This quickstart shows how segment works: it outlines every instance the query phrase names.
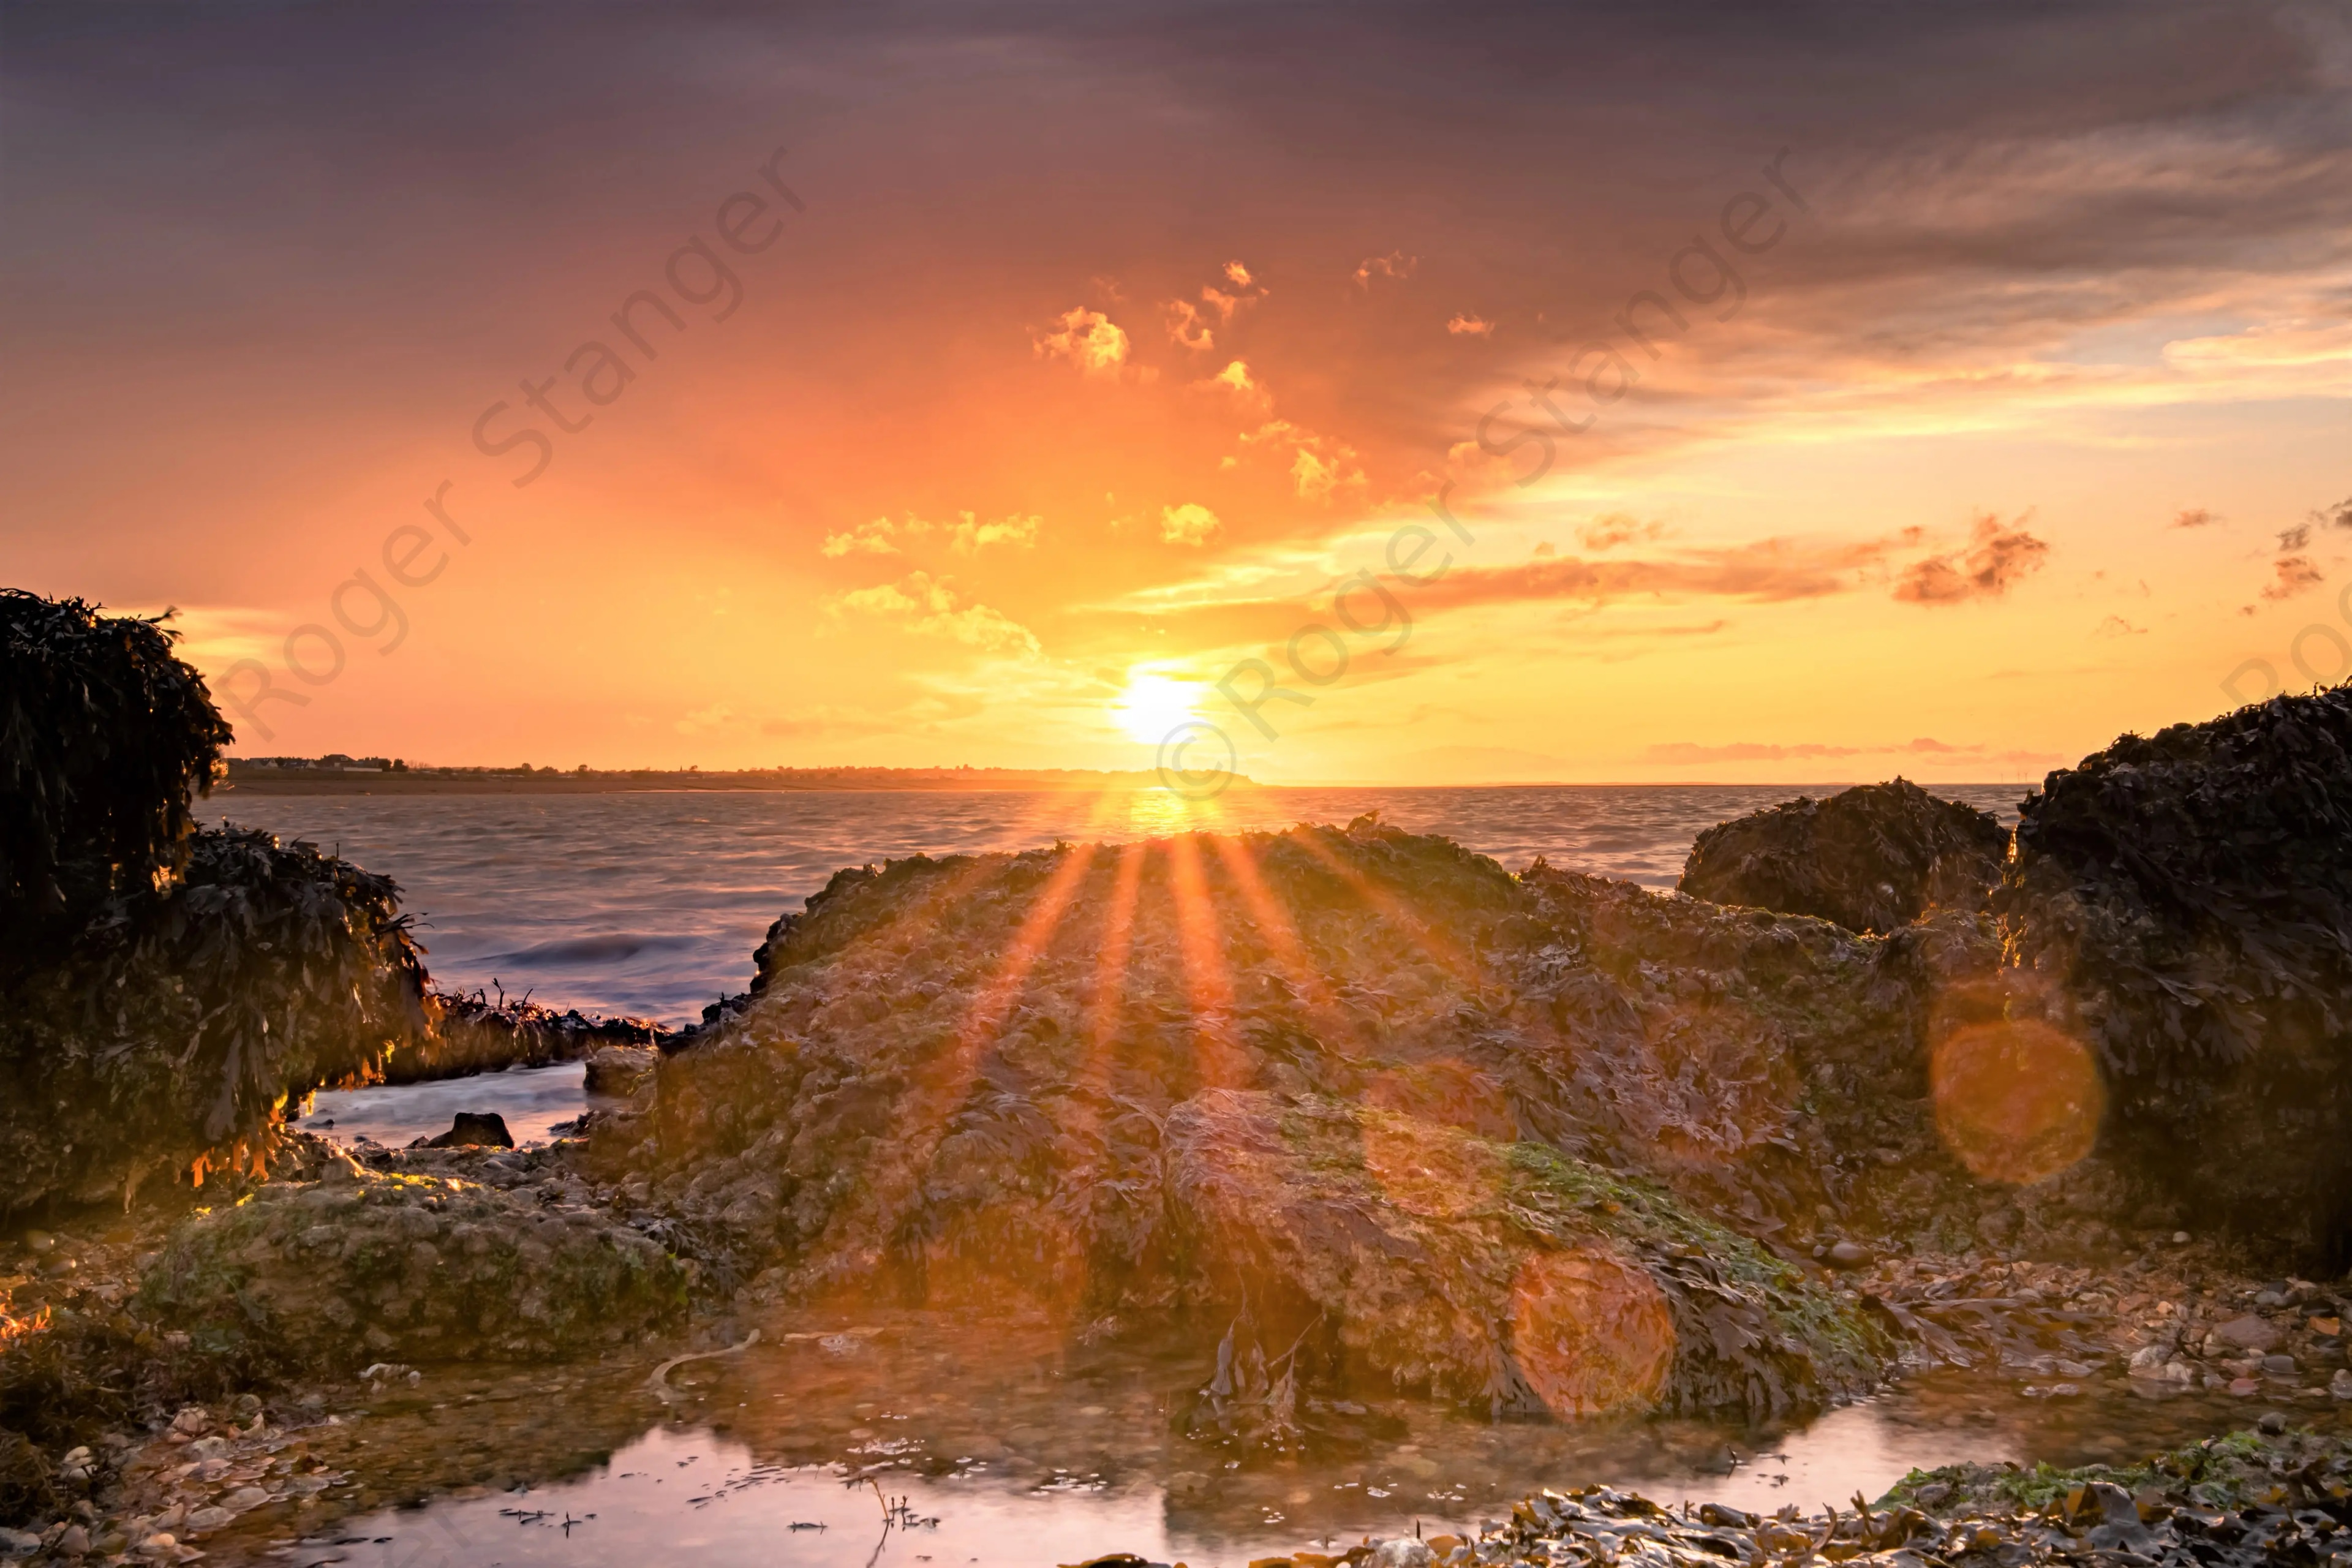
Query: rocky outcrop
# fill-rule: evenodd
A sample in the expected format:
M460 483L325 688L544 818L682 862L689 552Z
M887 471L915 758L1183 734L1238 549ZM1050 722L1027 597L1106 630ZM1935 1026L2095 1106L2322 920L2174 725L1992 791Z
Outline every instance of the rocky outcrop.
M147 1174L262 1163L285 1098L370 1072L392 1046L425 1035L424 973L391 882L307 846L240 830L194 832L193 799L207 788L230 734L197 671L172 654L174 635L155 619L103 616L89 605L0 589L0 1217L44 1204L126 1199Z
M1245 1281L1268 1333L1276 1277L1299 1310L1326 1316L1334 1363L1510 1402L1777 1405L1819 1397L1865 1375L1871 1358L1848 1324L1802 1310L1765 1248L1752 1278L1713 1277L1621 1195L1546 1213L1544 1194L1617 1183L1690 1224L1811 1247L1829 1215L1851 1214L1885 1166L1852 1150L1906 1149L1931 1182L1971 1184L1935 1138L1920 1045L1934 977L1921 941L1872 942L1824 923L1675 900L1539 866L1518 879L1442 839L1404 836L1367 818L1349 827L895 863L840 876L771 941L750 1002L661 1064L651 1108L604 1120L593 1134L598 1170L710 1267L713 1285L760 1300L887 1293L939 1304L1024 1300L1077 1322L1108 1311L1194 1310L1223 1329ZM1577 1310L1537 1308L1522 1333L1513 1283L1527 1270L1541 1301L1602 1300L1671 1326L1671 1350L1573 1394ZM1511 1211L1442 1206L1409 1159L1383 1184L1378 1161L1412 1150L1503 1174ZM1274 1165L1240 1155L1267 1119L1305 1140ZM1552 1373L1532 1372L1520 1345L1550 1335Z
M139 1306L158 1321L218 1343L250 1346L257 1359L286 1368L327 1369L350 1376L370 1362L544 1358L596 1350L676 1322L685 1309L685 1273L658 1245L587 1205L542 1202L538 1193L510 1193L479 1179L418 1169L375 1171L332 1154L319 1163L319 1180L266 1182L244 1203L195 1215L178 1227L142 1282Z
M283 1100L319 1087L365 1077L392 1047L425 1034L422 963L397 909L395 885L304 844L285 845L267 834L234 829L191 835L181 871L165 886L108 895L65 930L51 921L41 940L0 952L0 1215L47 1202L122 1201L146 1178L257 1165L266 1159Z
M2275 699L2201 724L2172 726L2149 739L2131 736L2049 779L2022 806L2015 861L1996 900L2012 960L2045 983L2069 1029L2095 1046L2109 1095L2105 1151L2189 1225L2223 1226L2325 1266L2352 1261L2352 690Z
M1957 802L1938 799L1899 777L1890 783L1854 787L1818 801L1806 796L1708 828L1696 840L1678 890L1713 902L1814 916L1858 931L1886 934L1938 908L1979 910L2000 876L2010 837L1991 815Z

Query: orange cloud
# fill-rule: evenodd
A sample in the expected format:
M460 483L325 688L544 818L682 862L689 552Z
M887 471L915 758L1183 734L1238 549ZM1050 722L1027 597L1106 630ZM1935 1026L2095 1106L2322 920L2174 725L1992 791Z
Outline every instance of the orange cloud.
M2042 568L2050 546L2016 525L2004 527L1996 518L1987 514L1977 520L1971 545L1968 550L1923 559L1904 571L1893 595L1899 602L1938 605L2003 596L2014 584Z
M1496 330L1496 323L1473 314L1457 312L1445 323L1449 334L1490 337Z
M1222 531L1222 522L1211 510L1199 504L1188 502L1162 509L1161 537L1164 542L1196 546L1205 545Z
M1368 258L1361 262L1354 274L1354 280L1360 287L1369 289L1375 276L1398 280L1410 279L1417 267L1417 258L1407 255L1401 251L1393 251L1386 255Z
M1355 466L1359 453L1346 442L1318 435L1285 419L1275 419L1241 437L1244 447L1265 446L1292 453L1291 473L1299 499L1326 504L1339 489L1362 487L1367 481L1361 468Z
M1061 331L1034 338L1034 351L1039 357L1068 359L1088 374L1113 374L1129 359L1129 341L1126 332L1102 314L1080 305L1057 317Z
M835 608L901 623L919 634L951 639L989 653L1034 657L1041 651L1038 640L1029 629L987 605L960 601L946 582L919 571L896 583L845 592L834 603Z
M1254 377L1246 363L1236 358L1216 375L1192 384L1196 390L1222 391L1231 394L1246 406L1263 410L1270 409L1272 402L1270 392Z

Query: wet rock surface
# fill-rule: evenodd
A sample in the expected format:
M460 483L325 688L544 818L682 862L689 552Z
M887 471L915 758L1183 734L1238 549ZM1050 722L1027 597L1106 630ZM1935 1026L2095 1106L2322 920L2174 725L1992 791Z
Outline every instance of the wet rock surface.
M1677 890L1712 902L1818 917L1856 931L1886 934L1937 908L1981 910L1990 889L2000 881L2010 835L1990 814L1936 796L1900 778L1885 784L1858 786L1819 800L1804 797L1709 828L1696 839Z
M440 1148L487 1146L508 1149L515 1148L515 1142L501 1114L494 1112L458 1111L450 1129L425 1142L426 1147Z
M1996 900L2012 957L2062 996L2065 1022L2096 1047L2113 1103L2106 1146L2144 1189L2196 1228L2222 1224L2330 1270L2352 1260L2352 690L2274 699L2210 721L2124 740L2050 779L2022 807L2015 861Z

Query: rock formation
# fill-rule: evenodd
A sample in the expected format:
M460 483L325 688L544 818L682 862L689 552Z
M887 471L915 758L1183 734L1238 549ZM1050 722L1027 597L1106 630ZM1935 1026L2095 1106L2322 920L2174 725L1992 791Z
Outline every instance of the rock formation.
M1936 977L1919 942L1872 942L1822 923L1677 900L1538 865L1518 879L1444 840L1402 835L1367 818L1351 826L929 860L841 874L769 942L753 995L660 1067L650 1109L602 1122L595 1167L712 1262L715 1280L758 1301L883 1291L938 1303L1023 1298L1078 1321L1108 1311L1194 1310L1217 1325L1246 1308L1265 1335L1315 1331L1304 1351L1346 1368L1529 1408L1741 1404L1768 1411L1861 1385L1874 1366L1872 1332L1742 1233L1807 1241L1882 1168L1852 1150L1906 1147L1938 1181L1969 1182L1935 1142L1919 1044ZM1571 1340L1581 1300L1650 1324L1659 1358L1598 1373Z
M2095 1044L2111 1102L2105 1149L2191 1225L2217 1225L2335 1268L2352 1260L2352 689L2277 699L2200 724L2173 726L2147 740L2132 735L2050 779L2023 805L2015 862L1996 899L2011 961L2047 984L2069 1028Z
M1990 814L1932 795L1900 778L1885 784L1858 786L1817 801L1807 796L1716 826L1698 836L1678 889L1708 901L1819 917L1857 931L1886 934L1938 908L1982 910L1986 895L2000 878L2009 836Z
M0 1216L45 1202L123 1201L148 1174L259 1163L285 1098L367 1073L392 1046L424 1034L423 970L390 881L314 849L247 831L194 831L192 796L206 788L228 733L196 672L171 654L172 634L152 620L102 617L88 605L0 591Z

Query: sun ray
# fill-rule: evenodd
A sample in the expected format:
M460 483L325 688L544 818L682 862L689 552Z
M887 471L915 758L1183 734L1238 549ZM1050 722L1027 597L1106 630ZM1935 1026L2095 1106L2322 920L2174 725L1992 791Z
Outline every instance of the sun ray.
M1319 1035L1335 1043L1349 1040L1360 1033L1336 998L1327 978L1307 952L1294 921L1263 878L1256 858L1238 836L1218 836L1212 840L1234 883L1267 942L1276 963L1291 981Z
M1458 983L1474 991L1481 987L1482 967L1448 937L1427 923L1394 894L1339 857L1320 840L1319 835L1340 831L1302 823L1282 836L1340 879L1367 904L1411 935L1427 955Z
M1229 1033L1233 1016L1234 992L1216 909L1209 895L1195 834L1180 834L1163 841L1168 858L1170 890L1174 906L1186 993L1193 1014L1196 1064L1203 1083L1212 1087L1235 1087L1245 1081L1248 1075Z
M921 1080L908 1089L894 1110L885 1146L898 1152L870 1188L866 1202L876 1215L896 1215L928 1174L949 1128L968 1096L987 1047L1017 999L1037 959L1050 941L1082 881L1104 851L1099 843L1060 847L1056 865L1034 894L986 981L978 987L939 1055L924 1068ZM975 857L971 874L956 879L956 895L970 892L984 874L1001 874L1006 862L996 856ZM1097 820L1108 802L1097 795L1093 815Z

